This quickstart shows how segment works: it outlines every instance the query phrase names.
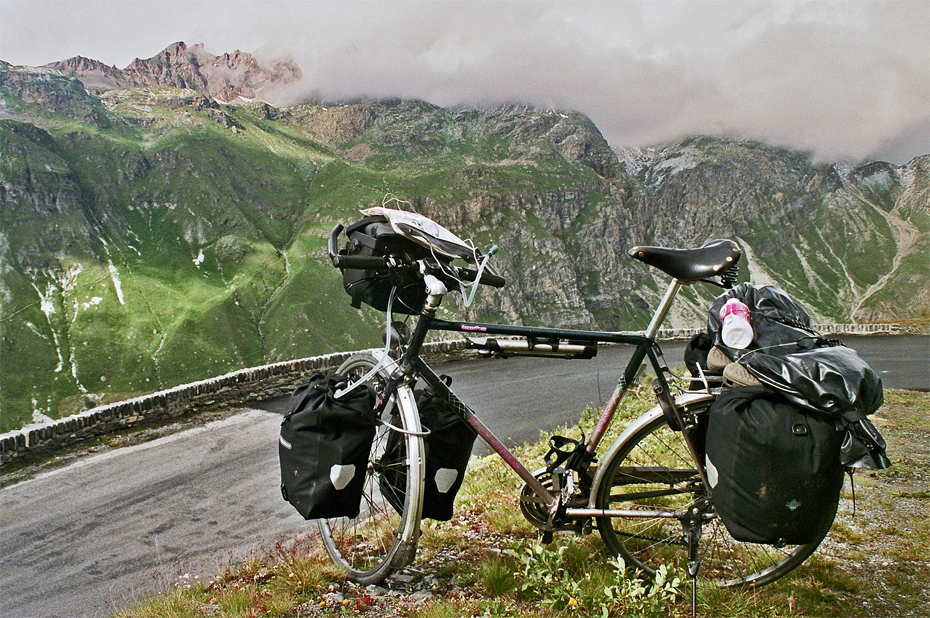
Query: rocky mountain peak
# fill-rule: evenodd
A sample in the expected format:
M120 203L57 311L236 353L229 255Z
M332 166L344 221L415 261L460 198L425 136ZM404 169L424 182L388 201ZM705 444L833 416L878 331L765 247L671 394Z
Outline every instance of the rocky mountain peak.
M253 55L238 50L216 56L207 51L202 43L190 46L183 42L176 42L151 58L135 60L122 70L92 59L79 56L44 66L71 74L82 82L86 88L104 90L129 87L173 87L194 89L207 96L227 103L240 99L266 99L278 88L297 82L303 76L299 68L291 59L277 60L268 65L260 63Z
M81 56L76 56L69 59L48 64L43 67L58 70L76 77L83 84L86 89L96 89L103 90L126 87L131 85L121 74L117 67L107 65L99 61Z

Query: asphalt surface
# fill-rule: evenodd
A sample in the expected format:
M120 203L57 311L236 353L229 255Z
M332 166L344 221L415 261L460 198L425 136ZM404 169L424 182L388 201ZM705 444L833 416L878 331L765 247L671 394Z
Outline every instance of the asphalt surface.
M0 557L3 575L0 584L0 616L11 618L77 618L102 616L173 585L205 578L250 555L252 550L308 528L301 518L280 496L276 445L281 415L264 411L247 410L228 419L143 444L88 457L75 464L0 490Z
M0 618L97 618L171 586L207 579L227 567L272 547L275 542L309 532L312 528L280 497L277 449L281 401L265 404L266 410L246 409L226 419L140 445L89 456L74 464L0 490ZM595 359L566 361L520 358L444 363L438 369L454 378L453 388L507 444L538 438L542 429L575 421L583 407L607 398L629 353L624 347L603 348ZM903 336L842 339L882 375L886 388L930 389L930 337ZM684 343L665 343L663 349L670 365L680 364Z

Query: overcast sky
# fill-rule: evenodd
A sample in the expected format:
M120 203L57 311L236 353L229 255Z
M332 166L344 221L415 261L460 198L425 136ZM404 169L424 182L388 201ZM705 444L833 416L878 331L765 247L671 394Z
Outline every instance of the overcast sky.
M818 159L859 161L868 157L902 163L917 155L930 153L930 0L813 1L785 0L520 1L436 0L432 1L100 0L0 0L0 60L33 66L80 55L123 68L136 58L149 58L174 42L203 43L213 55L240 49L266 58L289 54L303 70L306 91L329 100L357 96L419 98L443 106L516 102L581 111L592 119L613 146L651 146L699 133L743 137L815 153Z

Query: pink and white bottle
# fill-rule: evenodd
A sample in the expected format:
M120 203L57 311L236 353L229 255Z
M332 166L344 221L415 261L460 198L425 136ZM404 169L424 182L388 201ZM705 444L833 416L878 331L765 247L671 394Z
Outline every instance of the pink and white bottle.
M753 341L754 335L750 321L750 315L749 308L738 299L732 298L720 309L720 318L722 322L722 338L724 345L736 349L744 349Z

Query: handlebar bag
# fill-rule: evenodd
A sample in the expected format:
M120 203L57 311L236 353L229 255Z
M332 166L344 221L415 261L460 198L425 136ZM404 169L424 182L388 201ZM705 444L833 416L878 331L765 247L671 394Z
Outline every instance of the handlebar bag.
M358 516L368 460L375 433L374 405L375 397L371 389L362 384L336 400L334 393L348 384L346 377L333 373L313 372L308 383L296 389L291 398L281 426L279 445L282 496L306 519L314 519Z
M425 479L422 517L442 521L449 521L454 513L454 500L462 484L477 434L461 417L456 414L445 400L428 389L416 389L415 395L422 426L430 432L425 439ZM385 472L380 481L383 494L397 511L401 511L404 498L404 487L400 482L400 478Z
M837 430L834 418L794 406L780 395L762 387L733 387L723 390L708 412L705 452L706 469L716 512L732 536L739 541L770 544L805 544L815 541L832 522L843 481L844 468L839 460L843 433Z
M413 272L384 269L357 269L347 268L343 270L344 289L352 298L352 306L359 309L362 303L386 312L392 288L397 287L391 312L409 315L419 313L425 302L427 294L423 281ZM400 256L407 262L431 256L429 249L396 232L384 216L372 215L346 227L347 245L340 253L344 255L370 257Z

